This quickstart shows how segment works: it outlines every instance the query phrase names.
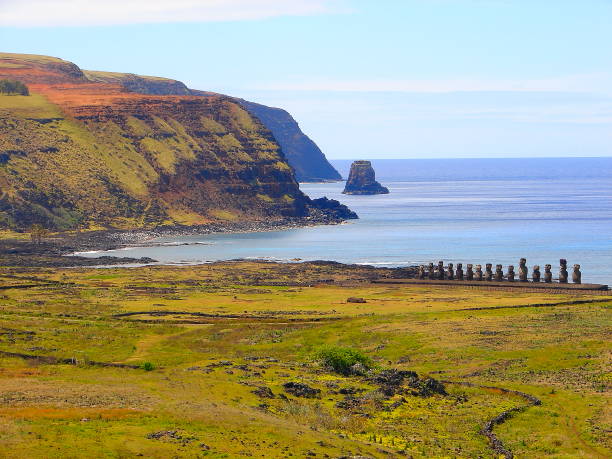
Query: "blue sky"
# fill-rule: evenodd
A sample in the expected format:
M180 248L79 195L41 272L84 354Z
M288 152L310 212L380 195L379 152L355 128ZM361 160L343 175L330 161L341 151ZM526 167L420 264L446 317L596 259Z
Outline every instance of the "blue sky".
M74 0L0 0L0 51L54 55L72 61L84 68L165 76L182 80L191 87L234 95L289 110L304 129L330 158L391 158L557 156L612 156L612 0L173 0L108 0L101 2Z

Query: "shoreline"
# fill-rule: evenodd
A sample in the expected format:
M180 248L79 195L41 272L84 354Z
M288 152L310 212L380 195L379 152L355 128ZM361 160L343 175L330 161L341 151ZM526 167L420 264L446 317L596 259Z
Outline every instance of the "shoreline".
M94 258L79 256L79 253L94 252L103 252L128 248L164 246L164 243L150 244L150 242L162 237L175 237L195 235L232 234L269 232L329 225L345 225L349 221L325 216L311 217L287 218L271 221L256 221L212 223L202 225L186 226L181 225L167 226L150 229L124 230L110 229L81 232L66 232L50 236L39 242L34 242L28 239L10 238L0 239L0 266L15 267L87 267L134 264L143 265L158 263L154 259L146 257L138 258L110 256L102 256ZM186 243L186 245L206 243L199 243ZM184 245L170 243L169 245Z

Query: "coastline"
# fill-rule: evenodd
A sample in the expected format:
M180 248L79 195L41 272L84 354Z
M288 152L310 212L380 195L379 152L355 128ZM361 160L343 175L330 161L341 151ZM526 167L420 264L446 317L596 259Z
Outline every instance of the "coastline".
M268 232L327 225L336 225L347 224L347 220L334 218L324 215L315 217L286 218L268 221L218 222L201 225L187 226L179 225L165 226L149 229L124 230L112 229L77 232L69 232L54 234L37 243L27 239L8 238L0 240L0 266L43 267L75 267L121 265L130 264L147 265L158 261L147 257L142 258L103 256L91 258L78 255L89 252L100 252L135 247L153 247L161 245L184 245L180 244L151 243L156 239L163 237L174 237L196 235L229 234Z

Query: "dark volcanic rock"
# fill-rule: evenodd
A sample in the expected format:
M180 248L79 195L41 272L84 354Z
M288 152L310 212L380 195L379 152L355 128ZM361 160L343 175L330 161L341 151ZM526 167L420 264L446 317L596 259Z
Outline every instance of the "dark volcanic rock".
M354 161L351 166L350 173L343 194L362 195L385 194L389 193L388 189L375 180L375 172L371 165L370 161L365 161Z
M274 398L274 395L270 388L266 386L261 386L254 390L253 389L252 393L262 398Z
M339 220L352 219L357 219L359 218L357 214L345 205L336 200L325 197L311 200L309 204L310 214L313 215L315 209L324 213L328 217L334 218Z
M321 391L317 389L311 387L306 384L297 382L288 382L283 384L283 388L289 393L293 395L298 397L311 398L317 397Z
M425 379L413 380L409 384L412 388L416 389L412 394L424 397L429 397L435 394L448 395L443 384L439 381L433 378L423 378Z
M346 299L347 303L365 303L367 302L364 298L358 297L350 297Z

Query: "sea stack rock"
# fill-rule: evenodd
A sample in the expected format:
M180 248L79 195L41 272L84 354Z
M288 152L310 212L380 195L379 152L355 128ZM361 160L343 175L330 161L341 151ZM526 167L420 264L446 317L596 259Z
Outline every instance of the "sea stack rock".
M343 194L358 195L388 194L389 190L385 187L375 180L375 173L370 161L361 160L352 162L349 176Z

